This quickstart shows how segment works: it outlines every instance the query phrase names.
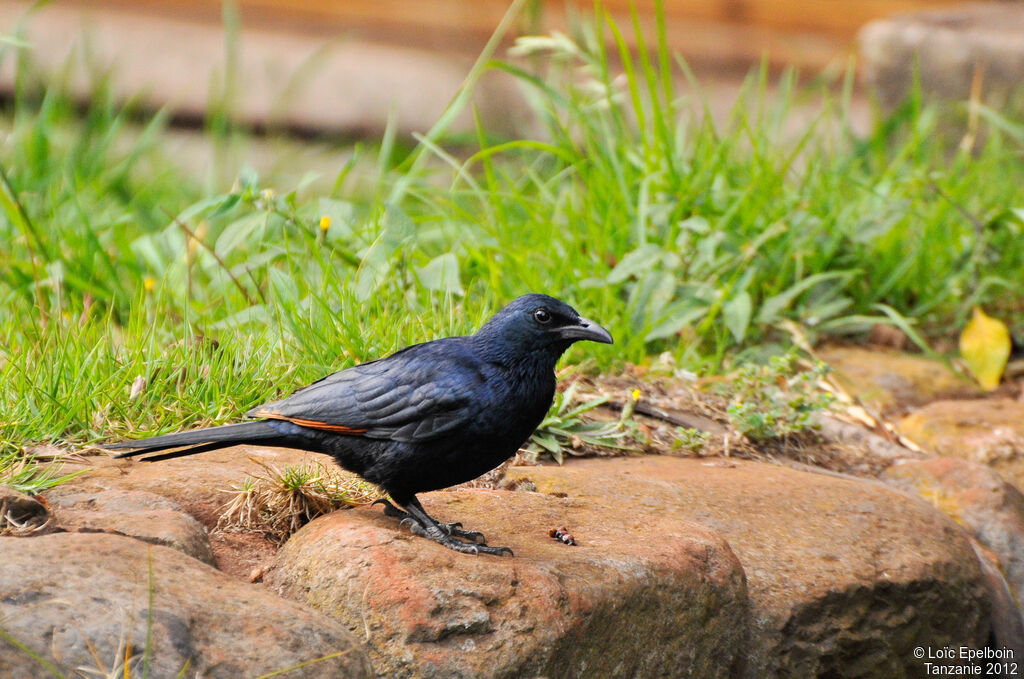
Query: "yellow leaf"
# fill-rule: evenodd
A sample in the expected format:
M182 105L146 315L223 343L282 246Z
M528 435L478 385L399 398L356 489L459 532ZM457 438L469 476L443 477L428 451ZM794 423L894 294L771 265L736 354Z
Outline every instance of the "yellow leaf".
M1006 325L997 319L988 316L979 308L975 306L972 318L962 332L959 340L960 352L972 374L984 390L991 391L996 389L1007 363L1011 348L1010 336Z

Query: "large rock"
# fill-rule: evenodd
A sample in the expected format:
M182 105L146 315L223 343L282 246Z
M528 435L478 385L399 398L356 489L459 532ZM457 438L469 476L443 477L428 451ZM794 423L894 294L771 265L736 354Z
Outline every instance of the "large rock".
M257 676L338 652L342 655L289 672L286 677L373 677L365 655L351 635L336 622L252 585L239 582L175 550L109 534L59 533L33 538L0 538L0 619L4 631L46 661L68 673L80 666L104 676L142 676L147 661L151 677L175 677L188 664L188 676L231 679ZM0 639L0 675L6 679L29 679L51 675L29 654ZM129 651L131 671L116 671Z
M619 521L630 527L656 515L666 523L697 521L725 536L745 569L752 608L750 641L745 647L745 677L810 676L918 676L924 668L913 655L914 647L984 646L989 632L989 604L983 576L969 540L953 522L920 501L879 484L746 461L704 461L660 456L609 460L582 460L560 467L512 468L508 474L514 478L528 477L541 492L564 494L581 505L614 507ZM563 520L581 541L589 539L587 529L575 526L575 514L567 512Z
M128 536L154 544L171 547L211 565L215 565L215 558L205 529L196 519L184 512L177 503L154 493L128 490L108 490L91 493L77 491L70 487L59 486L46 494L54 515L52 524L55 528L70 532L106 532Z
M1005 105L1019 94L1024 77L1024 9L1017 3L991 2L987 3L970 3L954 8L905 14L869 23L860 33L859 42L866 80L876 91L883 105L890 109L896 107L914 86L916 68L924 94L949 101L967 101L971 96L973 83L977 77L983 102L997 107Z
M900 421L898 427L902 434L930 451L939 455L964 459L988 465L999 471L1001 475L1019 488L1024 488L1024 403L1009 399L980 399L974 400L938 401L922 407Z
M1024 594L1024 497L1018 489L1005 481L997 472L984 465L956 458L942 457L922 460L907 460L889 467L883 474L884 480L914 492L959 523L997 557L1000 568L1016 597L1019 608Z
M742 570L728 546L712 531L684 520L660 518L656 506L638 508L622 502L600 503L527 492L464 490L423 495L426 510L442 520L457 520L488 535L491 543L513 547L516 557L466 556L414 536L376 508L338 512L311 522L288 541L264 580L274 588L344 622L355 634L366 639L378 674L389 677L719 677L735 677L745 643L748 611ZM578 547L554 541L547 532L564 524L578 537Z
M925 357L886 350L835 346L822 348L818 353L820 359L829 365L841 386L870 408L886 413L902 407L922 405L938 398L978 394L978 388L952 371L942 362Z

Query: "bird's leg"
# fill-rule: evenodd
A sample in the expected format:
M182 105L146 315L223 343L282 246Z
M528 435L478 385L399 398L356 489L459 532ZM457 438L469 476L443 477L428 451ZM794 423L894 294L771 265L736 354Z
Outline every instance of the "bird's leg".
M435 521L438 527L446 533L451 536L465 539L482 544L486 544L485 536L481 533L477 531L473 531L463 530L461 522L447 523L440 523ZM384 514L388 516L401 519L403 523L407 522L419 528L419 524L409 513L398 508L386 499L378 499L371 504L382 504L384 507Z
M506 547L492 547L485 544L463 542L454 535L445 531L440 524L427 514L413 494L404 502L396 499L396 504L402 509L394 508L397 513L404 509L407 516L402 520L403 524L408 522L413 533L432 540L442 545L459 552L476 554L481 553L497 555L513 555L512 550ZM476 532L452 529L463 533L472 534ZM386 506L384 512L389 513Z
M382 498L376 500L371 504L375 505L379 504L383 505L383 510L385 515L390 517L402 519L409 518L409 514L406 512L394 506L389 500Z

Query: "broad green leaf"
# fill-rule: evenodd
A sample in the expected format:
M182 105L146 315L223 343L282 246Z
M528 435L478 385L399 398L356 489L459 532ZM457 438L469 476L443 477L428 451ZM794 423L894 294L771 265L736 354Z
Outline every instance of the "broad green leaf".
M249 277L250 273L254 274L262 267L276 260L287 256L287 250L279 246L268 246L263 250L246 257L243 261L231 267L231 272L236 278Z
M295 281L287 271L273 267L268 269L268 275L273 293L280 303L285 306L292 307L295 305L299 297L299 292Z
M389 205L386 209L383 220L384 226L381 234L371 245L364 256L356 275L355 295L358 300L365 301L378 289L390 272L391 268L391 259L395 251L415 235L415 224L409 216L399 208Z
M327 233L327 238L349 239L353 233L352 224L355 218L355 206L350 202L324 197L320 197L317 202L317 214L315 219L318 223L321 217L326 216L330 219L330 227Z
M749 293L745 290L741 290L723 305L722 310L724 322L737 343L741 343L746 334L752 314L752 302Z
M416 235L416 224L402 209L394 205L387 205L383 220L384 225L383 232L381 237L389 255L406 241Z
M560 449L560 445L554 437L534 432L532 439L535 442L550 453L557 453Z
M417 273L420 281L427 289L460 295L464 292L460 281L459 262L455 255L449 252L436 257L423 267L417 267Z
M671 306L662 317L658 324L645 335L645 342L649 342L670 337L707 314L707 305L699 304L692 300L685 300Z
M712 273L716 268L718 256L718 246L725 240L725 234L720 231L716 231L697 241L694 248L695 254L690 269L690 274L694 276L706 275Z
M853 302L850 298L843 297L811 306L806 309L802 315L802 320L809 325L816 326L839 315L851 306Z
M242 243L251 242L255 231L263 228L267 222L267 214L263 212L254 212L243 216L227 225L218 237L213 249L219 258L225 259Z
M130 248L135 255L144 261L149 269L155 272L162 273L166 266L166 262L157 243L158 236L147 234L136 239L131 243Z
M244 309L221 320L210 324L210 328L215 330L219 329L243 327L251 324L259 326L267 326L270 322L270 315L267 311L266 307L262 305L255 305Z
M765 324L770 324L779 320L779 315L793 303L795 299L811 288L823 282L834 279L846 279L850 276L850 272L826 272L812 275L778 294L767 299L761 304L757 318L758 323Z
M646 326L650 319L660 316L662 310L673 297L676 286L676 279L672 274L665 272L653 271L641 278L640 282L633 287L630 299L630 322L633 327L638 329Z
M361 262L356 275L355 295L358 300L365 301L377 290L391 269L391 262L388 253L380 238L372 244Z
M656 245L647 243L628 253L624 256L607 276L607 282L613 284L622 282L656 265L662 250Z
M705 235L709 233L711 229L710 225L707 219L701 216L692 216L679 223L679 226L682 231L689 231L701 235Z
M175 220L172 220L172 226L175 221L180 221L188 224L192 218L201 214L212 208L219 208L224 205L234 206L239 199L233 194L222 194L198 201L187 207L176 216Z

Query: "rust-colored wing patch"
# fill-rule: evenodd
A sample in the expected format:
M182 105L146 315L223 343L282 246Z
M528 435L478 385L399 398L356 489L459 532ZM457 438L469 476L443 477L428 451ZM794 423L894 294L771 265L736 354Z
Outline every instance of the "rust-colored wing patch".
M252 413L259 417L288 421L301 426L346 434L357 435L367 432L365 428L355 428L313 420L283 416L280 412L260 409Z

